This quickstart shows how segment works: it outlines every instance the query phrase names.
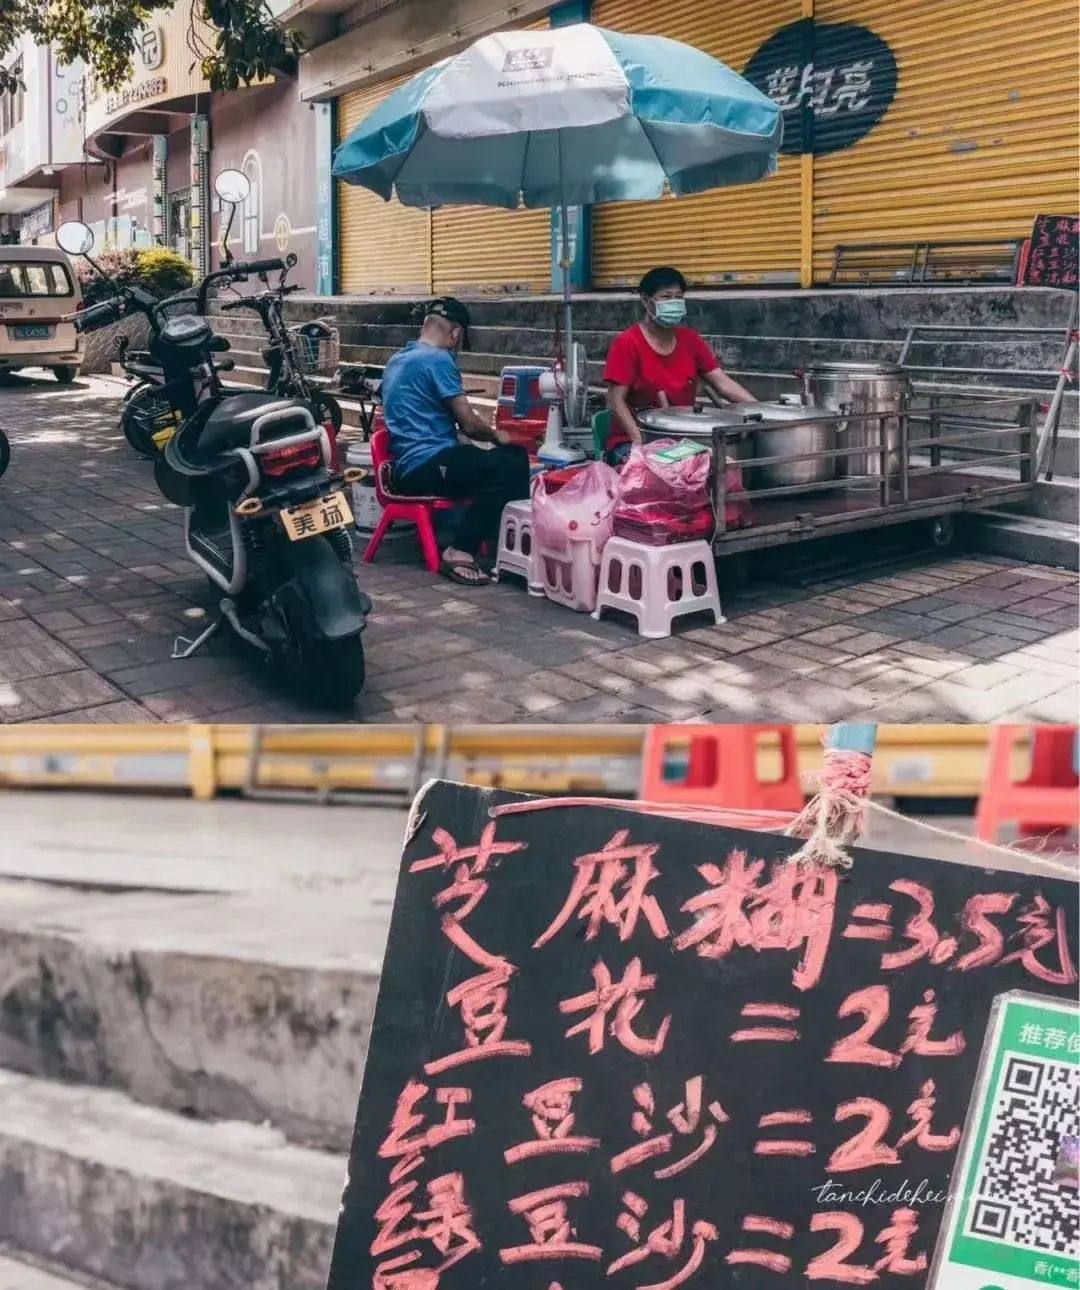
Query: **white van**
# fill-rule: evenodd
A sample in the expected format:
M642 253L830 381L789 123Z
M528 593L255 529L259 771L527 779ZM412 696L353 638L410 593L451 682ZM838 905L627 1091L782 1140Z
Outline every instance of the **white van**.
M81 307L82 292L70 260L62 250L44 247L0 245L0 372L13 372L25 367L50 367L59 382L68 383L74 379L82 362L82 339L77 334L73 323L62 321Z

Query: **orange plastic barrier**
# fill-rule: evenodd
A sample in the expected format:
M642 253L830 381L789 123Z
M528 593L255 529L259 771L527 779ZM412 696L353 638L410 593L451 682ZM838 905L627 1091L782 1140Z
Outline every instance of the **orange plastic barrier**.
M799 811L805 800L799 778L796 739L793 728L787 725L660 725L647 727L643 747L640 798L652 802L691 805L711 805L750 810ZM757 769L758 740L763 733L778 737L783 770L777 781L761 781ZM674 745L687 745L688 761L686 776L680 780L669 780L665 774L666 761Z
M1080 827L1080 779L1076 771L1077 726L997 726L991 730L987 779L978 804L975 822L975 836L985 841L995 841L1003 823L1017 824L1024 835L1049 833ZM1030 729L1033 737L1031 773L1027 779L1019 782L1012 780L1011 764L1015 745Z

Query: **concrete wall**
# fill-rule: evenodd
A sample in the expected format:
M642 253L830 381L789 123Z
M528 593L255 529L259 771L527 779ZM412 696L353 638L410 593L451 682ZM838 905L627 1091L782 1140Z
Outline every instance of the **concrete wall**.
M300 96L306 100L332 99L366 82L427 65L434 59L457 51L484 35L507 26L506 0L421 0L396 6L303 56L299 74ZM551 7L550 0L522 0L514 9L514 23L521 23L546 13Z
M224 168L248 169L249 176L259 178L260 256L264 258L295 251L300 261L293 279L314 290L316 267L316 167L314 110L299 100L295 81L283 80L264 87L212 97L210 178ZM240 211L230 236L233 253L243 255ZM220 215L212 217L214 265L219 262Z

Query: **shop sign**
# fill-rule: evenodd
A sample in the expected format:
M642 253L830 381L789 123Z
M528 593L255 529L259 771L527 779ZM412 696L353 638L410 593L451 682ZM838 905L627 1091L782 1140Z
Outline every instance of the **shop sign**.
M54 208L52 199L25 212L22 216L20 226L20 241L27 242L52 232L54 228Z
M163 65L165 57L165 42L163 30L159 27L144 28L138 39L138 57L143 67L148 71L155 71Z
M106 112L110 114L137 103L150 100L155 100L165 94L167 89L167 80L163 77L154 77L124 86L121 90L106 95Z
M108 198L109 203L116 209L120 211L127 211L147 205L147 189L143 187L135 190L129 190L121 188Z
M822 155L848 148L867 135L889 110L898 90L898 65L890 46L870 29L850 23L828 24L805 18L781 28L762 45L746 65L743 75L783 110L784 138L781 153L792 155L807 153Z

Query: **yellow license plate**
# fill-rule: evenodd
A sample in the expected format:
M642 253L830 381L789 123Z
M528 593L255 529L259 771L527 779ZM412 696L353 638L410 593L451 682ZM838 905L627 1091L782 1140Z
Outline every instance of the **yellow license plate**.
M290 540L296 541L350 525L354 520L348 501L343 493L335 492L320 500L297 507L281 510L280 514L286 533Z
M181 419L179 413L170 413L158 419L156 425L157 427L152 434L152 441L158 449L163 448L175 434Z

